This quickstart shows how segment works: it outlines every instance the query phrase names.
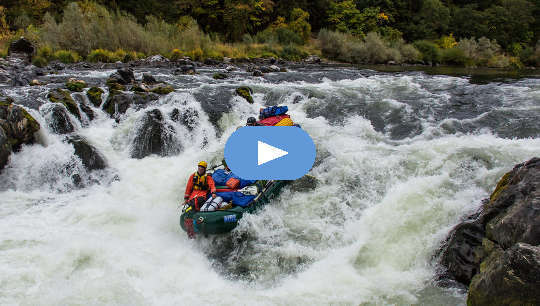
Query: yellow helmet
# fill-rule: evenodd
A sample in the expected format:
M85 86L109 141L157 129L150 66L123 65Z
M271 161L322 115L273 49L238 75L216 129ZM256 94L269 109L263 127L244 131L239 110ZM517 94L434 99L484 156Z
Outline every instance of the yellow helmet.
M204 161L202 161L198 163L198 166L201 166L205 168L206 170L207 166L207 163Z

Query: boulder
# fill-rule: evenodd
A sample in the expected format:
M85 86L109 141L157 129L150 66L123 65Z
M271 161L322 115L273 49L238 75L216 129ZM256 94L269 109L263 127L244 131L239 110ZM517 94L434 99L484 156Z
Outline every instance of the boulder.
M18 151L23 144L33 144L35 141L35 133L39 131L40 127L39 123L23 108L7 101L1 102L0 100L0 126L3 130L8 142L11 146L11 150Z
M241 86L235 90L235 93L239 96L243 98L248 102L253 105L254 101L251 95L253 91L252 90L250 87L245 86Z
M53 104L44 105L40 110L48 125L51 130L52 131L57 134L68 134L74 132L75 128L70 119L66 109L63 105L55 103Z
M55 103L59 103L65 106L67 110L77 118L81 121L81 115L78 107L76 102L75 102L71 96L70 92L59 88L51 90L48 94L47 97L51 102Z
M466 285L470 285L468 305L485 305L489 303L522 305L523 304L540 304L540 296L534 288L539 288L540 267L538 246L540 241L540 158L534 158L526 162L515 166L513 170L503 176L488 200L485 201L481 210L454 228L442 249L441 264L447 268L449 276Z
M135 83L135 78L134 74L133 69L129 68L125 69L119 69L114 73L110 75L109 79L111 83L117 83L122 85L126 85Z
M67 137L66 141L73 146L75 150L75 154L80 158L82 163L85 168L89 171L104 169L107 167L107 164L104 157L102 156L96 148L89 144L86 139L78 135L75 135Z
M262 71L258 70L254 70L252 75L258 77L262 77L264 75Z
M2 127L0 127L0 171L3 169L8 162L9 161L9 157L11 153L11 146L9 142L6 134Z
M87 83L82 80L78 80L73 78L70 78L66 83L66 88L71 91L74 92L82 92L85 87L87 87Z
M305 60L304 58L304 61L305 63L312 64L317 64L321 63L321 59L317 56L313 55L308 56Z
M102 96L104 92L101 88L95 87L91 87L87 92L87 96L90 102L96 107L100 107L103 101L102 100Z
M493 252L483 265L481 272L474 277L470 286L467 301L467 305L540 305L540 247L531 245L524 243L518 243L505 251Z
M183 65L176 69L175 70L173 73L176 75L192 75L196 74L196 66L192 64L186 64L188 65Z
M172 86L168 85L162 85L154 87L150 90L153 94L154 93L161 95L166 95L174 91L174 89Z
M224 73L214 73L213 78L214 79L218 80L227 79L228 77L228 75Z
M111 91L107 100L103 105L103 109L112 117L117 117L122 114L126 112L128 108L133 107L137 109L147 104L152 101L159 99L158 95L154 93L144 93L138 92L134 93L128 92Z
M156 79L150 74L146 73L144 73L142 77L142 82L145 84L149 85L153 85L158 83Z
M183 124L188 130L192 131L198 124L200 119L197 110L190 108L181 113L179 109L175 108L171 113L170 115L170 119L175 122L177 122Z
M264 73L280 72L280 68L279 67L275 65L270 65L272 66L261 66L260 69L261 72Z
M298 192L306 192L314 190L314 189L318 186L319 182L317 178L311 175L306 175L294 181L291 185L291 191Z
M155 154L161 156L169 156L179 153L182 148L179 144L175 143L173 137L174 129L164 121L162 113L158 108L145 113L141 119L141 123L136 133L136 136L133 141L131 151L131 157L134 158L141 159L150 155Z

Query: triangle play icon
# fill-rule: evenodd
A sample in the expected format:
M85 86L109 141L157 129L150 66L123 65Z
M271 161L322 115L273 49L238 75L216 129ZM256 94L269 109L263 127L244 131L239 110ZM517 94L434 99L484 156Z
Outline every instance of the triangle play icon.
M260 141L258 141L258 164L259 166L268 162L284 156L288 154L288 152L275 147Z

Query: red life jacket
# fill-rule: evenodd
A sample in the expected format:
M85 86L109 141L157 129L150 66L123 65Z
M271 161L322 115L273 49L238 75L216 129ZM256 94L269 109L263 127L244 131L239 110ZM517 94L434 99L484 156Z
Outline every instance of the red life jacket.
M260 125L265 126L273 126L275 125L283 119L286 118L290 118L290 116L285 114L286 115L281 115L269 117L261 120L259 122Z

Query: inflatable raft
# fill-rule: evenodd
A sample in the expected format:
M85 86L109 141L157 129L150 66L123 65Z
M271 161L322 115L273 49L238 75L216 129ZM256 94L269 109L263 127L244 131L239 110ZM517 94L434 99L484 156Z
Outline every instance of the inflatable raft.
M208 235L213 234L223 234L229 232L235 228L242 217L244 213L252 213L266 204L273 198L279 194L281 190L289 181L257 181L252 185L257 187L257 192L256 196L250 204L244 207L238 206L234 206L228 209L212 211L211 212L197 211L190 209L182 213L180 217L180 225L183 230L186 231L189 237L193 238L198 234Z

